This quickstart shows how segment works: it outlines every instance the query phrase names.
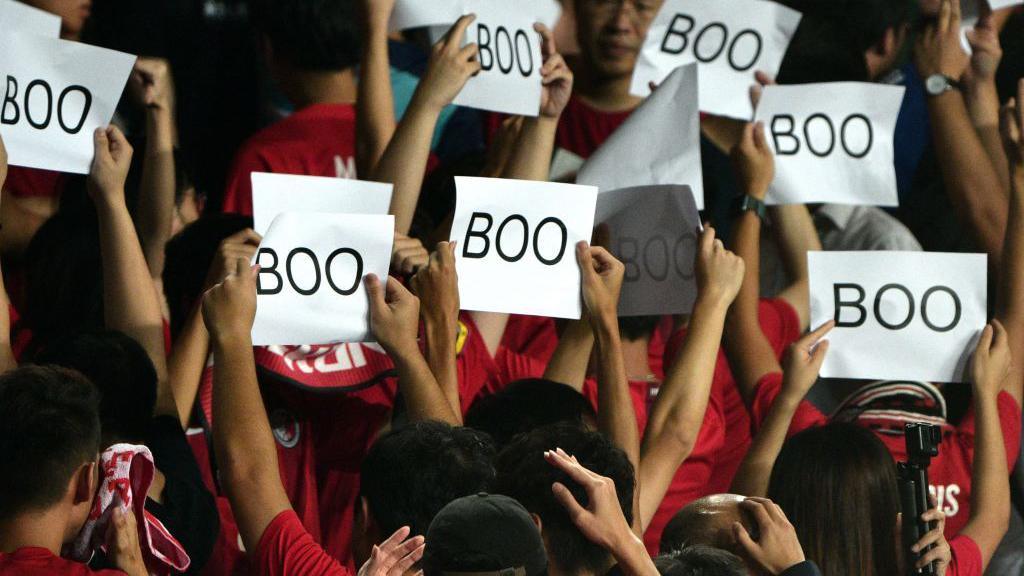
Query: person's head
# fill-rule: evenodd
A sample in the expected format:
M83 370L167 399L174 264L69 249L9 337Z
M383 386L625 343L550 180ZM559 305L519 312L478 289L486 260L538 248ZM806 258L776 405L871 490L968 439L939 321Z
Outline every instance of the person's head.
M254 0L250 5L253 25L262 35L268 66L278 79L283 72L339 72L353 67L358 63L360 52L360 39L355 0Z
M650 339L661 320L661 316L632 316L628 317L619 317L618 321L621 339L626 342L637 341L646 341Z
M661 555L654 559L655 566L661 576L748 576L748 571L742 560L734 554L725 550L705 545L695 545Z
M221 242L225 239L254 225L251 217L234 214L208 214L188 225L168 242L165 249L165 264L162 276L164 292L170 313L170 320L172 335L176 335L202 295L209 270Z
M628 522L632 523L632 503L635 484L634 469L623 451L616 447L600 433L585 430L579 424L563 423L543 427L518 436L499 454L495 464L497 473L494 492L512 497L524 505L538 519L552 569L564 574L603 574L611 565L611 559L607 551L587 539L574 524L566 511L553 495L552 485L558 481L570 490L577 501L586 507L588 499L583 488L545 460L543 452L559 447L578 459L580 464L595 473L613 480L621 508Z
M604 82L624 79L631 76L649 27L663 0L577 0L575 6L577 33L581 62L585 69L585 75L593 82Z
M767 496L781 507L794 526L807 558L816 562L824 574L836 576L878 576L891 573L894 567L899 565L899 554L897 520L900 505L895 462L886 447L871 431L854 424L833 424L804 430L786 441L773 467Z
M63 526L51 528L62 530L62 542L68 542L74 538L88 517L98 481L97 462L100 446L99 400L95 388L80 374L58 367L26 366L0 375L0 449L4 455L4 471L0 476L0 526L18 518L19 524L55 511Z
M524 379L513 382L496 394L476 398L465 416L465 426L489 433L499 450L510 442L514 436L547 425L562 422L568 422L578 426L592 426L597 418L593 407L582 394L567 385L544 379Z
M360 498L356 513L356 527L353 538L356 561L360 566L368 558L373 545L378 544L402 526L410 526L413 535L423 535L438 511L457 498L487 490L494 477L493 459L496 451L486 434L467 428L455 427L439 422L421 422L404 426L391 431L376 440L363 462L360 472Z
M148 435L156 399L157 377L155 369L145 350L140 344L130 337L118 331L97 330L80 334L51 345L36 358L36 363L60 366L75 370L88 378L96 387L100 396L100 416L103 447L122 442L140 444L145 442Z
M70 40L79 40L85 24L91 13L92 0L21 0L25 3L60 17L62 22L61 31L61 37Z
M740 506L745 497L733 494L717 494L697 499L690 503L676 513L663 530L660 542L660 549L663 554L695 546L710 546L739 554L741 549L735 539L732 527L735 522L741 522L755 540L758 535L756 522Z
M518 502L505 496L479 493L454 500L437 513L426 534L426 546L422 562L424 576L440 576L472 573L478 576L492 575L545 576L547 565L544 545L537 527L527 510Z

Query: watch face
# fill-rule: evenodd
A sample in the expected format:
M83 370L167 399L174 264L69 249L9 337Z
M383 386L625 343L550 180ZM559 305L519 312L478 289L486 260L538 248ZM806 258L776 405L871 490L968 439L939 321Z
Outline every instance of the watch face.
M949 85L948 80L941 75L935 74L927 77L925 84L926 92L931 95L937 95L941 94L947 90Z

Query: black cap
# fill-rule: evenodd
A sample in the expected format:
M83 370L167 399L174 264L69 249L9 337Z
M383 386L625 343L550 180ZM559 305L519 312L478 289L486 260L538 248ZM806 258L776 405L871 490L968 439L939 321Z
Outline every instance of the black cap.
M425 576L541 576L546 574L547 558L540 532L525 508L515 500L506 496L481 493L460 498L451 502L436 515L427 532L423 566Z

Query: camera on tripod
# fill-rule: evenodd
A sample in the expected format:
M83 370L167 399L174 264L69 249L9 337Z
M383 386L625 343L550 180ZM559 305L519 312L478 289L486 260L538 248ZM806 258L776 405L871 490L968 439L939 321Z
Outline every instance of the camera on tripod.
M923 423L907 423L904 430L907 456L907 462L897 463L897 468L902 515L902 542L907 574L914 574L931 576L935 574L934 562L919 570L915 566L918 559L935 545L931 545L915 554L910 548L935 526L935 522L922 522L921 517L929 508L929 491L928 468L932 459L938 455L941 438L941 430L939 426Z

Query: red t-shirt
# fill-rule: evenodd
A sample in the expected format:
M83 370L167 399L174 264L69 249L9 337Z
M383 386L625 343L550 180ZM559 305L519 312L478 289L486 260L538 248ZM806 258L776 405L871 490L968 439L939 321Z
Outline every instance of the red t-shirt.
M59 197L66 184L68 175L64 173L54 171L16 166L11 166L8 171L8 175L4 185L4 190L16 197L39 197L48 198Z
M946 576L981 576L983 572L983 563L982 556L979 546L967 535L958 535L949 540L952 557L951 562L947 569Z
M355 159L356 107L350 104L313 104L260 131L244 143L236 156L225 193L223 211L252 215L251 172L264 172L346 178L356 179Z
M299 575L310 576L349 576L350 572L327 554L314 540L304 528L295 512L289 509L280 513L267 527L262 536L253 558L257 574L272 576L278 575L285 576Z
M556 135L556 146L563 148L585 159L592 155L629 116L633 110L613 112L601 111L584 102L577 94L573 94L561 115Z
M945 534L951 539L960 532L969 520L975 426L973 405L958 426L942 425L942 439L937 457L933 458L929 467L929 491L946 515ZM1008 469L1013 469L1019 453L1021 430L1021 409L1011 395L1002 391L996 399L1005 446ZM756 425L760 426L781 389L782 374L776 373L764 376L758 387L752 409ZM901 426L894 426L891 421L877 426L863 418L856 422L872 430L886 446L896 461L905 461L907 457L905 439L903 433L891 433L887 430L898 430ZM810 427L827 423L829 419L809 402L802 400L789 431L790 435ZM894 411L892 418L897 424L916 419Z
M81 575L124 576L126 574L119 570L101 570L93 571L85 564L65 559L55 555L49 550L39 547L24 547L9 553L0 553L0 575L23 576Z

